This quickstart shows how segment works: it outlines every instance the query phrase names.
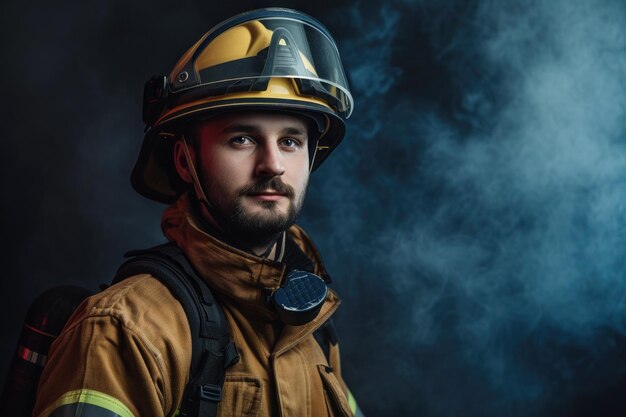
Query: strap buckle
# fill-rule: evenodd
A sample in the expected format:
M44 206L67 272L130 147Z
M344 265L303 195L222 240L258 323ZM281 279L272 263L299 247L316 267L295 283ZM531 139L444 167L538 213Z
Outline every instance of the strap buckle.
M206 400L213 402L220 402L222 397L222 386L210 384L206 384L199 387L199 395L201 399Z

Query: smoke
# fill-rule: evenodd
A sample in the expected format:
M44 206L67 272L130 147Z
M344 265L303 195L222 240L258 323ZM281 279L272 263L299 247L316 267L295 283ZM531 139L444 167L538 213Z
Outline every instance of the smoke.
M370 375L387 375L386 381L360 388L364 403L378 415L461 415L550 415L573 412L578 397L597 395L623 378L626 363L623 359L626 289L624 251L626 240L626 122L626 5L617 1L485 1L460 4L390 3L379 9L367 9L359 4L337 15L351 17L350 35L341 38L347 68L351 71L357 106L348 138L314 185L316 222L310 226L333 236L321 245L341 279L338 285L348 302L344 332L351 334L348 344L366 337L372 345L364 355L357 352L363 345L348 347L349 356L366 362L368 370L346 371L359 384ZM440 71L430 79L442 87L440 95L421 85L406 68L420 65L414 59L432 54L434 62L424 64ZM346 262L345 247L352 253Z

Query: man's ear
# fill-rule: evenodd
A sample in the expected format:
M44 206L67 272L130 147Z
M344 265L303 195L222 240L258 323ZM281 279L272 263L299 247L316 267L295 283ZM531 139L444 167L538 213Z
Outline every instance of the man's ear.
M193 183L193 178L191 172L191 168L185 154L185 143L180 139L175 142L174 148L174 161L176 169L178 174L182 180L188 183ZM192 162L195 158L195 148L187 146Z

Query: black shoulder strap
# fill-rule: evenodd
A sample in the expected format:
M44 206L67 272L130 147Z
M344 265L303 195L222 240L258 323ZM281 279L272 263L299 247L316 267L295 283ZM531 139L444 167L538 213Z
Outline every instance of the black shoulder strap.
M186 387L179 414L180 417L216 417L225 375L225 369L240 359L230 336L228 325L221 306L216 302L208 286L198 275L181 250L174 243L168 243L148 249L128 252L125 256L129 258L119 268L112 283L116 283L136 274L148 273L156 277L168 288L181 304L186 314L190 326L192 341L192 357L189 381Z
M326 358L330 367L330 346L335 345L339 342L338 335L334 324L332 318L327 320L324 324L313 333L314 338L320 346Z

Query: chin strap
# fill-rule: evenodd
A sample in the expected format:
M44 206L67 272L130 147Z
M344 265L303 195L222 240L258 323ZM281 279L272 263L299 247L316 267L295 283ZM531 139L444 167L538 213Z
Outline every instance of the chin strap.
M209 213L213 213L213 209L206 196L199 180L196 169L194 164L184 135L181 135L181 139L182 141L185 158L187 162L192 179L193 184L196 195L199 200L205 207L209 212Z
M185 135L181 135L181 139L184 153L189 169L191 175L195 193L198 200L205 208L212 219L212 224L221 232L226 234L227 233L222 224L220 224L220 220L224 220L214 207L209 201L200 182L195 165L191 156L188 145L184 136Z
M314 146L313 149L313 154L310 158L309 167L309 174L311 174L313 170L315 163L315 159L319 150L323 150L327 151L330 147L329 146L321 145L320 144L321 139L327 134L330 127L330 122L328 116L324 116L326 120L326 126L323 131L320 131ZM308 149L311 150L311 148Z
M318 149L320 148L319 143L319 138L316 142L313 152L313 154L311 158L310 157L309 170L309 176L312 172L313 168Z

